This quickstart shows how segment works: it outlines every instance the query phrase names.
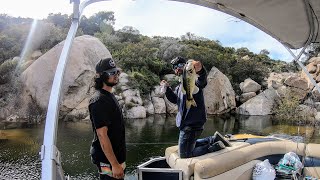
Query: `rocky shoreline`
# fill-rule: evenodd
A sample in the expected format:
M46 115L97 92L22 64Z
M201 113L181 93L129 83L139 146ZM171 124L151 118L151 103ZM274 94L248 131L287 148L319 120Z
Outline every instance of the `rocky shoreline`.
M228 78L214 66L208 73L208 84L204 91L205 100L208 115L219 115L231 112L242 115L255 116L275 115L278 111L276 109L283 105L285 99L289 96L296 98L299 104L295 110L297 117L295 118L311 122L315 125L319 125L320 117L320 95L306 77L305 73L271 73L266 80L266 88L249 78L240 84L241 95L237 96ZM89 119L87 107L89 99L95 90L92 87L92 79L94 75L94 66L99 57L111 57L110 51L97 39L91 36L86 35L75 38L64 79L64 87L62 91L64 95L61 102L60 110L60 117L66 121L77 119L87 120ZM23 66L24 71L20 74L19 81L22 83L20 91L13 96L14 100L2 107L0 111L0 122L18 122L22 119L33 119L29 117L35 116L35 119L43 119L47 107L56 65L62 48L63 41L46 53L39 56L36 60L28 61ZM121 73L119 84L114 88L116 96L122 106L125 118L131 119L144 118L156 114L173 114L177 113L177 107L169 102L160 91L160 86L155 86L150 94L140 94L139 90L130 87L130 77L125 73ZM320 57L315 57L308 61L307 69L319 84L320 80ZM164 77L169 81L176 81L174 74L169 74Z

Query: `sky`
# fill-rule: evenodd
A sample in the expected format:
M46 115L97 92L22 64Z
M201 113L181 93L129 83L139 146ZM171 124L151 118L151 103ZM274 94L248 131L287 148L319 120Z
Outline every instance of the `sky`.
M293 59L290 54L280 43L270 36L251 25L236 18L208 8L185 3L165 0L113 0L111 1L97 2L88 6L83 13L87 18L100 11L113 11L116 19L115 25L115 29L120 29L125 26L131 26L139 30L141 34L146 35L150 37L155 36L162 36L179 37L189 32L199 36L214 40L220 41L224 47L236 47L234 48L247 47L251 52L258 53L263 49L269 50L271 58L289 62ZM43 19L47 17L49 13L61 13L71 15L73 7L69 0L10 0L2 2L0 8L0 14L7 14L14 17L27 17L37 19Z

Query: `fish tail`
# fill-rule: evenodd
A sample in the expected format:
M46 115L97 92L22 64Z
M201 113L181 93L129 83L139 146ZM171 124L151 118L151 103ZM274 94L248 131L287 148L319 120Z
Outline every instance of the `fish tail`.
M186 108L189 109L191 108L191 106L197 107L197 105L194 99L190 100L186 100Z
M197 107L197 104L193 98L192 102L192 106Z

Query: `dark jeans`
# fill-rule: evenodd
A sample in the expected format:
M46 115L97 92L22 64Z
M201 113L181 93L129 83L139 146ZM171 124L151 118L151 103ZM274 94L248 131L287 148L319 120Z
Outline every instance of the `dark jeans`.
M186 126L188 127L183 128L183 130L180 130L179 139L179 150L180 158L186 158L200 156L209 153L209 151L208 149L210 145L211 139L211 137L207 137L202 139L198 139L200 136L203 130L198 128L199 129L194 129L190 127Z

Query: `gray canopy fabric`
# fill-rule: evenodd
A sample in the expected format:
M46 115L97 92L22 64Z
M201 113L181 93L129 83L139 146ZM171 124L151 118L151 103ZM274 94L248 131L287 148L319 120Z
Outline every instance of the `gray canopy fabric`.
M292 49L298 49L311 43L320 42L319 22L320 18L320 0L171 0L173 1L177 1L189 3L206 7L226 13L245 21L253 25L276 39L280 42Z

